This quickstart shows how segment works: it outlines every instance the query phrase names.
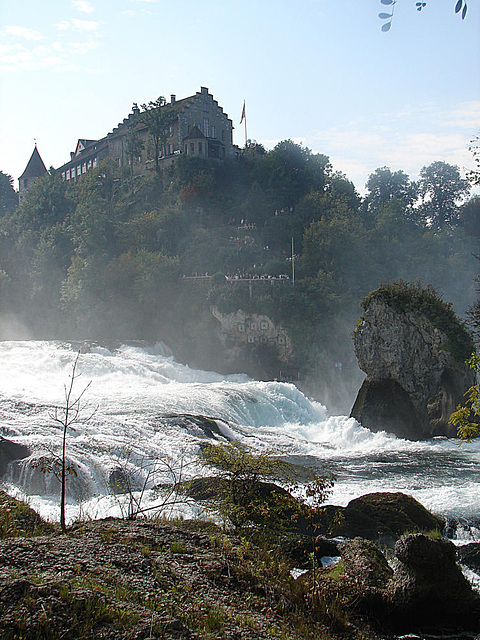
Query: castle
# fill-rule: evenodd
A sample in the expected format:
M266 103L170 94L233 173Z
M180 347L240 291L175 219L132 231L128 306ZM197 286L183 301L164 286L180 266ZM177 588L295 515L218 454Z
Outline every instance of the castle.
M171 163L178 155L182 154L204 158L226 159L235 157L239 149L233 145L233 125L232 121L209 92L207 87L202 87L194 95L176 101L176 95L171 95L168 105L175 115L168 131L167 143L160 153L159 163L163 165ZM138 108L134 108L132 112L108 134L99 140L79 139L75 149L70 155L70 160L58 169L64 181L69 184L74 184L87 172L105 158L111 158L121 167L129 167L134 175L138 175L155 166L154 148L148 128ZM19 180L19 192L21 197L37 178L47 172L36 147L24 172ZM137 154L133 157L128 148L128 139L133 133L137 138Z

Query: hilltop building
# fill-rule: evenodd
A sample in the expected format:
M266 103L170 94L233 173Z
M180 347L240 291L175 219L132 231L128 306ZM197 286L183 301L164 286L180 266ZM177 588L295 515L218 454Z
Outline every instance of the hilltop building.
M34 150L23 173L19 178L19 199L21 201L26 192L34 183L37 179L43 176L48 172L35 144Z
M177 101L176 96L171 94L169 106L174 110L176 117L171 126L165 149L161 152L160 163L164 166L174 160L176 156L183 154L206 158L225 159L235 157L236 149L233 144L233 125L232 121L205 87L194 95ZM99 140L79 139L69 161L59 168L64 181L71 184L75 183L87 172L105 158L112 158L117 162L119 167L131 167L136 176L155 166L153 141L138 109L134 109L132 113L103 138ZM128 139L133 135L137 136L141 148L135 157L128 153Z

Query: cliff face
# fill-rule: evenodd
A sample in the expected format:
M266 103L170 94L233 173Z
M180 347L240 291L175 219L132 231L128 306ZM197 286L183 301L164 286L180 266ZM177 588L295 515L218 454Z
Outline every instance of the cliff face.
M464 399L464 393L474 382L473 372L463 363L454 358L447 349L450 338L422 313L407 307L403 310L391 304L381 296L373 296L369 301L363 318L354 333L354 346L359 366L368 375L359 392L351 413L362 425L374 431L384 430L409 439L427 439L436 435L457 436L454 427L448 424L449 416Z

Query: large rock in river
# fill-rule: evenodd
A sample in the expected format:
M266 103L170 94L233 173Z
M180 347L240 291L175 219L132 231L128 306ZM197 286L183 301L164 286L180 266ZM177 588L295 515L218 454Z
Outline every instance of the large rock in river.
M442 301L431 289L423 290L415 285L395 283L382 286L364 299L363 304L365 311L354 333L354 346L359 366L368 375L359 392L351 413L362 425L374 431L384 430L405 438L418 440L440 435L456 437L455 428L449 424L449 415L465 400L464 394L474 382L474 372L464 363L474 349L469 335L448 304Z

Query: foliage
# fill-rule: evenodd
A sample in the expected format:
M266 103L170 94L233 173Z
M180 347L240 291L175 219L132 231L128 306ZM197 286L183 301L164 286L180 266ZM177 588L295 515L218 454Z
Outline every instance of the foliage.
M456 411L450 417L450 421L457 429L458 437L463 440L470 441L474 438L480 436L480 385L477 383L471 387L466 393L466 401L464 406L458 406ZM477 373L477 379L480 372L480 354L473 354L468 362L469 366Z
M422 209L424 217L434 228L443 229L454 226L458 223L458 212L457 203L469 194L470 188L468 181L461 178L458 166L441 161L437 161L421 169L418 185L418 192L422 200Z
M0 490L0 539L37 535L45 535L53 532L54 528L52 524L46 522L32 509L25 502L11 498L7 494Z
M132 172L105 160L90 170L73 186L67 186L54 172L36 181L16 210L0 218L0 264L2 315L16 317L34 337L165 340L182 358L190 359L192 350L203 351L203 363L212 355L218 368L226 366L218 346L200 344L198 327L212 328L211 304L223 310L265 314L287 330L295 351L287 366L307 375L317 368L328 378L331 362L347 362L351 357L348 335L358 313L358 299L387 279L429 281L460 309L468 308L473 297L471 253L476 251L476 200L459 207L455 201L450 224L425 226L420 206L410 206L412 184L404 172L381 168L372 175L371 191L362 203L351 182L341 173L333 172L327 157L286 139L267 152L252 146L238 159L221 161L180 155L160 174L148 170L132 179ZM262 350L247 344L246 356L254 365L248 369L255 375L256 362L266 362ZM133 119L131 156L135 159L135 134L142 125L140 111ZM253 283L234 284L223 276L231 274L258 278ZM281 368L268 356L268 375L277 376ZM295 288L292 284L291 238L295 248ZM214 280L188 280L181 276L208 275ZM463 275L465 284L452 283L452 273ZM267 277L288 274L291 280L274 281Z
M451 303L446 303L431 286L424 288L418 283L411 283L399 281L382 285L367 295L361 302L363 309L367 309L373 300L380 299L399 311L411 311L418 315L423 315L437 328L447 335L448 344L443 346L460 362L464 362L473 351L473 343L470 335L465 327L465 323L459 320L453 310Z
M385 32L390 30L393 18L395 6L398 0L380 0L380 4L390 6L391 10L391 13L382 12L377 15L381 20L385 21L380 29ZM461 13L462 20L465 19L467 12L467 4L466 0L455 0L455 13ZM424 0L414 2L416 9L420 12L427 6L427 2Z
M292 528L292 523L302 518L313 530L317 530L314 522L318 520L319 507L325 500L333 486L334 476L322 477L316 476L301 489L298 478L298 473L291 464L275 456L270 452L252 453L245 447L237 443L221 445L210 445L204 448L201 454L202 461L206 467L215 469L222 481L218 486L218 494L214 505L226 523L238 532L253 535L260 531L263 537ZM272 483L280 483L289 489L284 489ZM303 491L304 499L298 494Z
M0 216L13 212L18 203L18 195L14 188L14 183L13 179L10 175L0 171Z
M154 147L154 159L157 172L159 168L159 158L161 150L165 156L166 154L165 146L168 137L170 128L177 117L175 111L172 106L167 104L166 100L162 95L155 100L141 105L140 118L141 122L146 125L153 141ZM134 104L133 107L134 113L139 111L138 105Z
M363 204L369 216L376 218L381 214L382 210L388 205L395 203L405 218L415 219L415 212L413 205L416 199L417 192L416 185L410 181L409 176L401 170L393 172L387 167L383 167L375 170L369 177L366 184L368 192Z

